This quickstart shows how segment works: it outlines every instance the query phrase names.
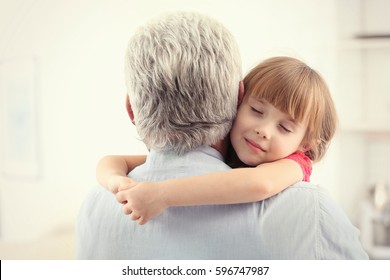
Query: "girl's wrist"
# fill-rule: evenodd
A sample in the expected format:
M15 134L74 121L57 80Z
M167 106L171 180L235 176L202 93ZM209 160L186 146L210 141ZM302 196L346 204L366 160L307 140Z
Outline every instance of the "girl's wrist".
M172 201L173 196L170 191L170 186L169 181L162 181L158 187L160 190L160 195L161 199L163 202L167 207L168 208L172 206L176 206L173 203L173 199Z
M115 194L118 192L119 185L119 181L120 175L115 174L108 177L107 182L107 187L109 190L110 191Z

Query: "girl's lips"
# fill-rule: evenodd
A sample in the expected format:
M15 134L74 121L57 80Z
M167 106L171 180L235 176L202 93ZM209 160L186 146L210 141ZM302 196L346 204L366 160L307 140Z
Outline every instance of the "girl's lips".
M266 152L262 147L255 142L247 139L245 139L245 140L249 146L253 149L257 151L259 150L263 152Z

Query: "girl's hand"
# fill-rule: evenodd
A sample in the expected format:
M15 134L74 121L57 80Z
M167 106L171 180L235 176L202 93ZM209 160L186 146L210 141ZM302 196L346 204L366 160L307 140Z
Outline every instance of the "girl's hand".
M138 223L138 224L142 225L162 213L165 209L169 207L164 195L163 189L158 183L152 182L141 182L127 189L119 190L116 196L117 201L123 204L123 211L126 215L130 215L130 218Z
M136 185L137 183L136 181L126 176L118 175L113 175L109 177L107 181L107 186L110 191L114 194L115 194L119 191L123 190L128 189Z

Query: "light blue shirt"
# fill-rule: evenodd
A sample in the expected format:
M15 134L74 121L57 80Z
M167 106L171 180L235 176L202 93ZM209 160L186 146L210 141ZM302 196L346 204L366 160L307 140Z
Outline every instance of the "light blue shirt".
M330 198L323 188L302 182L290 187L273 197L260 202L241 204L180 207L171 207L142 227L122 213L122 205L117 202L113 194L100 186L94 189L86 199L80 210L77 228L77 251L79 259L369 259L359 242L359 232L351 223L343 211ZM145 163L131 172L129 176L139 181L156 181L176 177L184 177L229 169L218 152L210 147L202 147L181 156L168 151L162 152L151 151Z

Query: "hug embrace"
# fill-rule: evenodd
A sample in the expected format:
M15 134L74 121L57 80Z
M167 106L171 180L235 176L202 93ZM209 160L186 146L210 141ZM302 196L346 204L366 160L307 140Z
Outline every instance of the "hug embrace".
M359 232L322 187L310 183L312 164L322 159L337 128L337 116L328 87L320 74L298 59L290 57L272 57L258 64L243 78L238 47L234 37L222 24L207 16L195 13L177 12L157 18L139 29L129 41L125 61L125 73L127 92L126 107L131 121L135 124L140 138L150 150L148 156L105 156L97 166L97 178L100 184L86 198L80 210L77 227L78 258L83 259L369 259L359 242Z

